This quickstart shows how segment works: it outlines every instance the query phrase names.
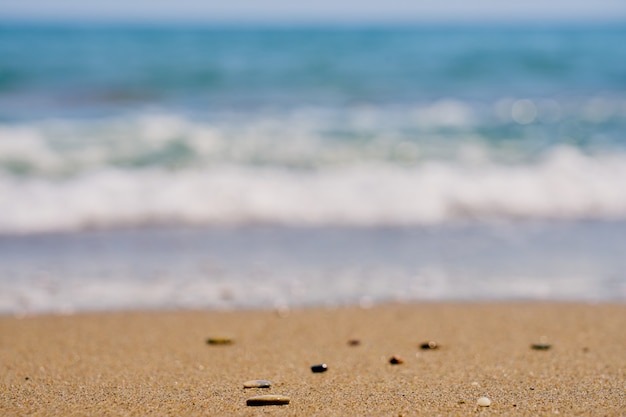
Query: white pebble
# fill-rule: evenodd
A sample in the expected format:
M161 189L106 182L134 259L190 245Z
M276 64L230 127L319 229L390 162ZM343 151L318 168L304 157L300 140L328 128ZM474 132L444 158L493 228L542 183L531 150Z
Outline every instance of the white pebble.
M491 405L491 401L489 398L485 397L480 397L477 401L477 405L483 407L487 407Z

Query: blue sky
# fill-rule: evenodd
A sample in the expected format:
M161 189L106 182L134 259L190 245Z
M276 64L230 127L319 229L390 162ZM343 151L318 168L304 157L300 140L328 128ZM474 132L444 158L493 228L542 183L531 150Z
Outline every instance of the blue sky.
M518 1L496 0L323 0L304 1L290 0L180 0L172 1L140 0L0 0L0 19L89 20L133 20L154 21L181 20L204 21L271 21L290 22L313 21L321 22L398 21L433 21L520 20L543 21L547 20L568 21L626 20L626 0L532 0Z

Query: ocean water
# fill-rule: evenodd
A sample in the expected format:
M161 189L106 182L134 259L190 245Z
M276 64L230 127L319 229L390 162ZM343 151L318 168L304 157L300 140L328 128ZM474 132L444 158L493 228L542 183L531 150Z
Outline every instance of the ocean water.
M383 301L528 299L626 301L626 48L626 25L329 27L18 24L0 24L0 313L151 308L238 308L378 302Z

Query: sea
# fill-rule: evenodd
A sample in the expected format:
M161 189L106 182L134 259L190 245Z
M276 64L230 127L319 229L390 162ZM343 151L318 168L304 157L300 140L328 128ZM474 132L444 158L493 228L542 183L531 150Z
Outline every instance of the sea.
M543 301L626 302L626 22L606 24L443 24L362 25L65 23L0 22L0 315L122 310L291 308L312 306L369 305L385 302L496 301Z

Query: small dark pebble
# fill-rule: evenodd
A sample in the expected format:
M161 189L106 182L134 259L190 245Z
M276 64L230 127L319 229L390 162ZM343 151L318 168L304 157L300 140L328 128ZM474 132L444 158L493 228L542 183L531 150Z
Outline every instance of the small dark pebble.
M210 345L229 345L233 343L233 340L229 338L225 337L212 337L207 339L206 343Z
M404 363L404 361L401 357L393 355L389 360L389 363L392 364L400 364Z
M548 350L552 347L550 344L544 343L537 343L531 345L531 348L535 350Z
M361 341L357 339L351 339L348 341L348 345L351 346L357 346L361 344Z
M321 364L311 366L311 371L315 373L320 373L325 372L329 369L328 368L327 364L323 363Z
M27 377L25 377L25 380L28 381L30 379L27 375Z
M437 349L439 348L439 344L435 341L427 341L429 342L425 342L420 345L420 348L426 350L433 349Z

